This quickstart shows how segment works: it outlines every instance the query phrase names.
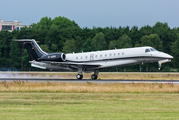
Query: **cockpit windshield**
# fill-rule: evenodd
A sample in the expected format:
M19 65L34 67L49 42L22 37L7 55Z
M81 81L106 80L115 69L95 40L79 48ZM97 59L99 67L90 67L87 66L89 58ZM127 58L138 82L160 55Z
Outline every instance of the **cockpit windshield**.
M152 51L158 51L156 49L152 48L149 49Z
M147 48L149 49L145 49L145 53L149 52L158 51L156 49L152 48Z

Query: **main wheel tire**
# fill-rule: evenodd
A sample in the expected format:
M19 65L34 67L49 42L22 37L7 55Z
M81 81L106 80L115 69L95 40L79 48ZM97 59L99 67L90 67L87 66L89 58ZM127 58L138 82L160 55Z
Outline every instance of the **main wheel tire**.
M96 80L97 79L97 75L94 74L91 76L92 80Z
M95 75L95 79L99 78L97 77L99 76Z
M79 80L81 80L83 77L83 75L77 74L76 78Z
M81 79L83 78L83 75L80 75Z

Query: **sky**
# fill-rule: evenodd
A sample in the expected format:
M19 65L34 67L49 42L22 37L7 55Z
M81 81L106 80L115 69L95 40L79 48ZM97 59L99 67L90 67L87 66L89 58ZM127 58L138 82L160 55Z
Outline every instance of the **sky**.
M130 28L134 26L138 26L139 28L143 26L148 25L153 26L158 21L163 23L167 22L170 28L179 27L179 0L0 0L0 19L3 19L5 21L12 21L16 20L22 22L22 25L29 25L33 23L38 23L42 17L48 16L53 19L59 16L63 16L71 20L74 20L81 28L88 27L86 28L101 27L103 28L108 27L114 27L118 28L119 26L124 27L129 26Z

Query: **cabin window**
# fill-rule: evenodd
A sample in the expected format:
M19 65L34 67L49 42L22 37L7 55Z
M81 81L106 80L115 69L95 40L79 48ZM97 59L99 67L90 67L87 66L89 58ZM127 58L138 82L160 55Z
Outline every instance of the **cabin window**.
M116 54L117 53L114 53L114 57Z
M85 58L87 59L87 55Z
M150 51L151 50L147 49L146 48L145 53L150 52Z
M120 53L117 54L120 55Z
M151 51L158 51L153 48L150 48Z
M81 58L82 59L83 59L82 55Z
M75 58L78 59L78 57Z
M112 56L112 54L109 55Z
M99 56L102 57L102 55Z
M94 56L97 58L97 55Z
M105 54L105 57L107 57L107 54Z
M121 54L124 55L124 53Z

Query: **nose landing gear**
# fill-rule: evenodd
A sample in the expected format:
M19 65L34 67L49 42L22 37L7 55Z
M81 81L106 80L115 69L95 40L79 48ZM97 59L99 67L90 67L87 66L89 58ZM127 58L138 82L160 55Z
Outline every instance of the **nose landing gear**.
M159 67L159 68L157 69L162 70L161 64L168 62L172 61L170 60L172 59L164 59L166 60L162 60L158 61Z
M158 70L162 70L163 68L161 66L162 63L159 63L159 67Z
M162 70L164 68L160 67L159 66L158 70Z

